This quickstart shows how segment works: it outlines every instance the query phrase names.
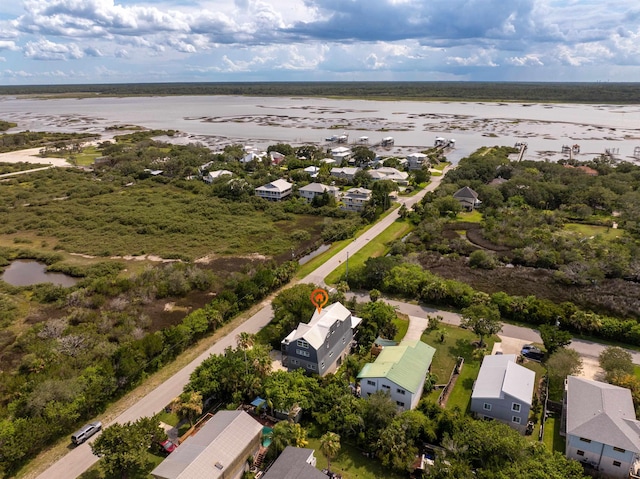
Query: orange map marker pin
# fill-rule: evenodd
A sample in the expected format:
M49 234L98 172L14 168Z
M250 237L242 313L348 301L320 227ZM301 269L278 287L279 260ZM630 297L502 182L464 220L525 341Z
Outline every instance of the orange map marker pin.
M322 310L323 306L327 304L329 297L327 291L323 289L319 288L313 291L310 296L311 302L316 308L318 313L320 314Z

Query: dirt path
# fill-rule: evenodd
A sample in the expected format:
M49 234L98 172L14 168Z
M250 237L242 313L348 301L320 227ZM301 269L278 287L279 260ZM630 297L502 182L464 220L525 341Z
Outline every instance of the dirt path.
M30 148L32 149L27 149L4 153L0 153L0 163L17 163L22 162L40 164L48 164L52 166L63 167L67 167L72 166L66 159L49 157L45 158L39 156L41 148Z

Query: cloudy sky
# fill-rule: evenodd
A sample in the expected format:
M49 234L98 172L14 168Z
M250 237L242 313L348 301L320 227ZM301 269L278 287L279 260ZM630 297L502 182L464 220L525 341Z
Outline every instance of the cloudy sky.
M150 1L126 0L1 0L0 5L0 84L94 83L176 81L383 80L605 81L640 81L640 2L636 0L166 0Z

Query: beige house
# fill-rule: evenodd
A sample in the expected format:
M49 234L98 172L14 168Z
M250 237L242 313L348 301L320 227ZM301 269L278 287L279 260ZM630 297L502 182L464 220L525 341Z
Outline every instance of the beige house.
M364 188L352 188L343 194L342 202L343 201L342 209L350 211L360 212L364 210L365 205L371 200L372 191Z
M256 196L272 201L280 201L289 197L292 193L293 184L290 183L282 179L278 179L278 180L259 187L255 189Z
M340 189L334 186L330 186L319 183L312 183L300 188L298 191L301 197L305 199L309 202L312 202L315 197L323 194L326 192L337 200L339 193Z

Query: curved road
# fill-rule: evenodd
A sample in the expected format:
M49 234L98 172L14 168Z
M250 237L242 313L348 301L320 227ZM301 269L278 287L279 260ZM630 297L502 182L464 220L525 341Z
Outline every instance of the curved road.
M267 303L263 308L194 360L115 419L118 424L136 420L142 417L147 417L159 412L177 396L182 393L184 387L188 382L191 374L201 362L213 354L222 354L225 348L236 345L236 337L240 332L256 333L270 322L272 315L271 304ZM323 284L324 279L328 274L339 266L346 253L353 255L395 221L399 216L397 208L387 216L374 225L365 233L351 243L343 250L303 279L302 282L308 283ZM43 479L76 478L99 460L92 453L88 442L73 449L43 472L36 478ZM444 176L432 176L432 181L425 189L410 197L400 198L399 202L409 208L419 201L427 192L432 191L439 185Z

